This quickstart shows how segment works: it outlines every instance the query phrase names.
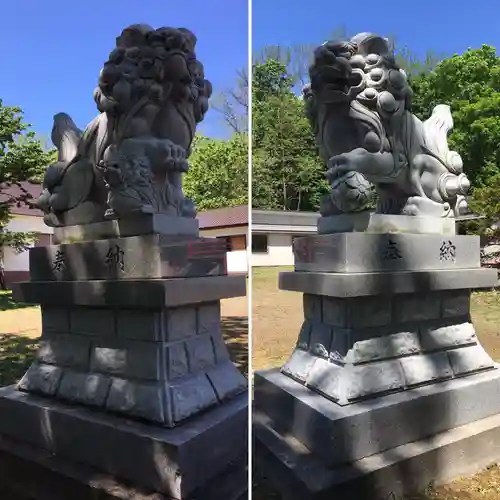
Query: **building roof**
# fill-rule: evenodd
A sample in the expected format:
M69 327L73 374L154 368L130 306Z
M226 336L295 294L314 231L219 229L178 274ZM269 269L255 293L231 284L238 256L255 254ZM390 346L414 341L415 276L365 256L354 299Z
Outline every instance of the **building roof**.
M247 225L249 220L248 213L248 205L242 205L240 206L210 210L199 212L197 217L199 221L200 229L209 229L214 228ZM28 192L34 200L41 194L42 188L42 184L31 182L21 182L22 189L16 185L5 187L0 186L0 203L6 201L11 197L18 197L22 195L24 190ZM43 217L43 212L37 209L31 207L25 203L20 203L19 207L15 205L11 207L11 213L15 215L24 215L38 217Z
M23 195L26 192L34 199L38 198L42 191L42 187L40 183L30 182L21 182L22 189L16 185L7 186L3 185L0 185L0 203L8 201L12 197L16 198ZM30 207L27 203L21 202L20 204L11 206L10 212L15 215L25 215L38 217L42 217L43 215L42 211Z
M248 210L248 205L241 205L239 206L208 210L199 212L197 216L200 229L209 229L213 228L237 226L248 225L249 221Z
M321 215L317 212L285 211L258 210L254 209L252 212L252 225L294 226L310 226L316 228L317 220Z
M317 221L320 215L319 213L315 212L283 211L257 210L252 210L252 233L282 233L298 235L316 234L317 230Z

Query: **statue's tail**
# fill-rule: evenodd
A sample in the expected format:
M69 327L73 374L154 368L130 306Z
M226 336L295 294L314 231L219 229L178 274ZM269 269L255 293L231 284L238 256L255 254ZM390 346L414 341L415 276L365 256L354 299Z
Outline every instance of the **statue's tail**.
M462 172L463 168L463 163L458 153L449 150L448 141L448 136L453 127L453 119L449 105L437 105L433 110L431 117L423 123L425 139L425 147L430 154L438 159L453 173L458 174Z
M91 121L85 129L79 144L78 153L81 156L86 157L91 161L93 165L98 165L103 156L105 149L111 144L112 136L113 124L106 113L101 113Z
M54 116L54 122L51 137L52 141L59 151L58 159L60 162L69 163L75 158L78 150L78 144L83 132L76 126L76 125L69 115L65 113L59 113Z

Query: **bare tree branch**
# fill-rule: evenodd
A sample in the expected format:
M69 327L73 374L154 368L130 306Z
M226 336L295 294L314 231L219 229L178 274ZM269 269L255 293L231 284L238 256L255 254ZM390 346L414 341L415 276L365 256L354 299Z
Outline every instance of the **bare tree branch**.
M235 132L243 132L248 130L248 113L249 109L248 98L248 73L246 69L242 69L237 72L237 78L234 88L229 88L221 92L214 97L211 103L211 108L221 114L227 125Z

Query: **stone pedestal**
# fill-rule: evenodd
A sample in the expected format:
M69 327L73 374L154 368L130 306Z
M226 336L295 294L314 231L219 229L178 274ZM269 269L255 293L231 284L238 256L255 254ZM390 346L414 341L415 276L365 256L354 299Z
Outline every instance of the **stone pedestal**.
M328 234L354 232L387 233L439 234L446 235L455 235L456 231L456 218L447 218L423 216L411 216L380 214L376 214L369 211L364 211L355 213L344 213L318 218L318 234Z
M194 235L170 234L152 221L143 228L150 234L89 240L84 235L107 238L110 228L95 227L65 228L67 234L80 235L80 241L36 248L30 251L31 281L15 285L14 296L17 300L42 305L42 335L35 361L17 386L0 389L0 436L49 455L57 462L78 464L142 490L174 499L204 498L204 492L222 490L227 498L236 498L246 487L247 424L247 381L230 360L221 332L220 299L245 295L245 278L226 275L225 245L217 240L198 238ZM228 492L226 485L229 475L238 479Z
M499 437L499 419L489 420L500 413L500 370L478 342L470 315L470 290L491 287L496 283L496 271L479 268L479 237L430 234L391 234L345 233L300 238L295 241L295 271L280 274L280 288L304 293L304 320L293 354L281 369L256 373L255 379L254 418L255 452L270 478L287 499L334 498L386 499L392 493L397 497L425 488L430 481L440 481L490 463L497 447L484 447L485 435ZM468 451L474 458L468 463L451 457Z

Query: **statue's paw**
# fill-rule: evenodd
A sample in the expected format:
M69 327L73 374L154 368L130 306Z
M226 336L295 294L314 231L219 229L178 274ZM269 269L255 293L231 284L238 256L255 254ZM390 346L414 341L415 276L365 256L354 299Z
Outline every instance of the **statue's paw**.
M175 171L184 172L188 172L187 151L183 147L172 143L169 149L169 155L168 159L169 169Z
M49 212L44 214L43 220L46 225L50 227L57 227L65 225L59 218L57 215L51 212Z
M189 169L189 165L187 160L185 159L179 159L175 161L175 165L174 167L175 171L186 173L187 173Z
M49 212L50 210L50 196L51 196L50 192L46 189L44 189L38 198L29 202L29 205L45 212Z
M340 178L344 176L349 170L348 164L342 162L342 155L331 157L327 164L328 170L327 168L326 177L330 184L335 183Z
M103 217L107 220L111 220L116 219L122 217L139 213L146 214L152 214L155 212L153 207L148 204L145 205L138 203L136 205L125 203L116 202L116 208L108 208L105 212Z
M50 195L49 201L49 205L52 211L59 212L66 211L69 207L69 198L64 190L60 190Z
M181 146L174 144L173 143L170 147L170 155L176 159L177 160L186 158L186 150Z
M329 159L327 166L328 166L327 177L331 183L350 172L369 173L373 169L370 167L377 166L370 162L372 154L363 148L358 148L349 152L334 156Z
M436 202L430 199L419 196L413 196L408 199L402 210L402 215L436 217L447 217L451 209L450 204L446 202L442 203Z
M43 182L44 186L49 187L49 188L54 186L60 182L63 176L67 163L65 162L56 162L56 163L49 165L46 170L44 176Z

